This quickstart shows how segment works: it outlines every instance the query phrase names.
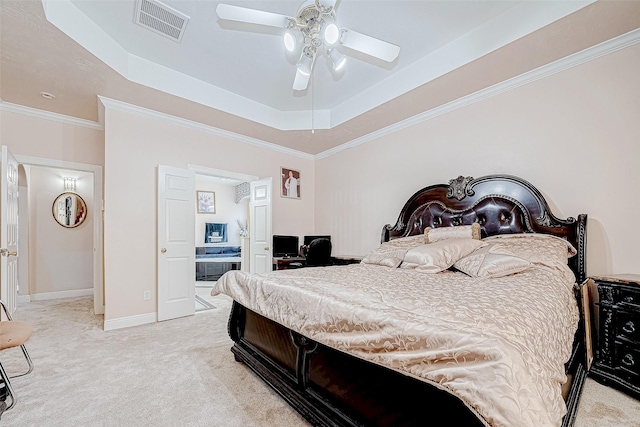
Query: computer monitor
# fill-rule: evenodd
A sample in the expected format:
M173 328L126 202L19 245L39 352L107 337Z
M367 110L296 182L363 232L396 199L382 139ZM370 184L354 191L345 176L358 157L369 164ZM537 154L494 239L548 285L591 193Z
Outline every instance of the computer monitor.
M303 243L306 246L308 246L311 242L312 241L319 238L323 238L328 240L331 241L331 236L329 235L314 235L312 236L304 236Z
M273 257L293 257L298 256L299 250L299 240L298 236L277 235L273 235Z

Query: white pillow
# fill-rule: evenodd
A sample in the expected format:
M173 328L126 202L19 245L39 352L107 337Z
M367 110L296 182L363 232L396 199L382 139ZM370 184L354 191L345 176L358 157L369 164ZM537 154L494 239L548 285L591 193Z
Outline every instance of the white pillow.
M483 241L472 239L449 239L418 246L407 251L404 257L402 268L414 268L418 271L428 273L437 273L447 269L460 259L470 254L477 249L486 245Z
M423 235L418 235L395 239L388 242L384 242L377 248L368 253L361 262L365 264L371 264L384 266L394 268L398 267L401 263L408 249L422 244L424 239Z
M558 272L570 283L575 283L575 277L568 265L568 259L576 254L576 249L566 240L552 235L533 233L520 233L514 234L495 235L482 240L491 244L489 251L494 254L509 255L525 259L532 263L535 267L546 268Z
M472 277L481 278L496 278L518 273L531 267L532 263L525 259L516 256L501 254L491 253L491 246L486 246L455 262L454 267L458 270Z

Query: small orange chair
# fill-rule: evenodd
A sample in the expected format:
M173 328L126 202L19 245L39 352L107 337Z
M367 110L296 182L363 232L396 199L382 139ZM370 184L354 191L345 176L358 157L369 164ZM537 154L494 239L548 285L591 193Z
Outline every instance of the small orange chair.
M33 364L24 344L30 337L32 333L32 327L28 322L20 321L13 321L4 303L0 299L0 304L4 310L7 320L0 322L0 351L11 348L20 346L23 353L27 361L29 368L27 372L9 377L6 372L1 362L0 365L0 397L3 397L0 401L0 415L5 411L11 409L15 404L17 399L10 382L10 378L15 378L26 375L32 372L33 368ZM10 404L5 403L8 397L12 398Z

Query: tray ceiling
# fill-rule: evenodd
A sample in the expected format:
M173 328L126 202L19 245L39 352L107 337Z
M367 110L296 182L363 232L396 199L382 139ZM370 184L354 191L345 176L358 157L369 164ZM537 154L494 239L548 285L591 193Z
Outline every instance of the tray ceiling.
M68 0L18 1L2 0L2 87L0 94L3 101L96 121L97 94L308 153L318 153L557 59L614 36L619 32L637 27L636 19L609 7L600 32L585 41L588 30L574 23L596 18L589 8L606 7L587 1L377 1L339 0L336 7L338 24L400 46L400 58L389 64L340 47L349 60L341 73L332 73L323 55L317 59L307 91L292 91L296 59L287 56L283 47L281 30L218 20L215 11L218 1L164 0L164 4L189 17L178 42L135 23L137 0ZM295 17L299 1L224 1L231 4ZM536 45L525 41L543 42L547 37L560 37L567 45ZM47 101L40 97L40 91L52 92L57 98Z

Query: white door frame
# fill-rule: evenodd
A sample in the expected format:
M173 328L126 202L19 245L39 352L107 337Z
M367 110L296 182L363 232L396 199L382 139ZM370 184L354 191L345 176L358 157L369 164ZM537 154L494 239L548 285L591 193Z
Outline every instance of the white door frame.
M202 175L237 180L241 182L249 182L254 181L260 178L257 176L239 173L218 169L195 165L189 164L187 166L187 170L192 170L198 175Z
M103 212L104 208L103 195L103 179L102 166L43 158L20 155L14 155L19 164L57 168L88 172L93 174L93 196L94 200L93 219L93 277L94 299L94 314L104 314L103 270Z

